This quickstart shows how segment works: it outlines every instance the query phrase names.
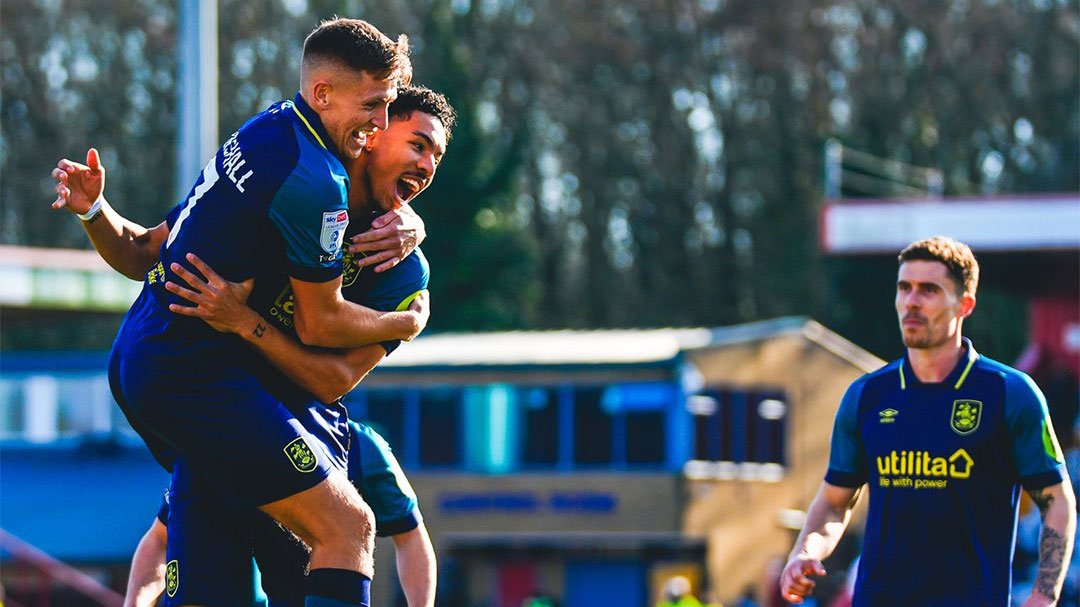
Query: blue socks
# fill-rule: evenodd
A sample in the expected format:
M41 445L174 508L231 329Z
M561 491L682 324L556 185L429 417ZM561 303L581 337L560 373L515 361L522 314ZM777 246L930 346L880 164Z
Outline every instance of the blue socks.
M307 595L304 603L305 607L370 607L370 579L361 573L343 569L321 568L310 571L307 578Z

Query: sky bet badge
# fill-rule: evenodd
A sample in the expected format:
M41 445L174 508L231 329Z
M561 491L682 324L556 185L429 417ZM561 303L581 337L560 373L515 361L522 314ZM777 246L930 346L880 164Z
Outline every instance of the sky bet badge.
M284 451L296 469L302 473L307 473L313 471L316 467L317 463L317 459L314 453L306 443L302 437L298 437L285 446Z
M337 254L342 245L346 228L350 219L346 210L323 213L323 218L320 236L320 243L324 251L332 258Z
M954 401L952 409L951 420L951 426L954 431L961 435L966 435L971 433L977 429L981 418L982 404L980 401L963 399Z

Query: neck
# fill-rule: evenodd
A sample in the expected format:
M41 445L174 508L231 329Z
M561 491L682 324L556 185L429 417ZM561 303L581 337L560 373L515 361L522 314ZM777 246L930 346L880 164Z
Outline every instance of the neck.
M913 372L921 383L941 383L955 367L963 354L964 348L960 333L958 331L954 338L950 339L947 343L930 348L907 348L907 354Z
M378 210L377 205L371 190L371 186L366 169L368 155L365 151L358 158L347 164L350 181L349 202L349 209L351 213L357 215L370 213Z

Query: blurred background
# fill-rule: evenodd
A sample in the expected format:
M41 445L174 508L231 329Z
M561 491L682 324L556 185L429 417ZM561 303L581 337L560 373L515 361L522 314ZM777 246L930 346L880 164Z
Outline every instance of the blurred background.
M971 243L983 267L978 309L964 327L980 352L1029 372L1046 392L1060 440L1075 461L1080 332L1080 6L1076 0L635 0L586 2L555 0L112 0L10 0L0 5L0 576L9 605L109 605L122 590L131 553L153 516L167 480L112 403L103 369L120 318L140 288L99 262L77 220L54 210L50 171L61 156L81 160L90 145L101 150L111 204L135 221L154 226L186 192L209 155L250 116L297 91L301 41L320 20L337 15L368 19L385 32L410 35L416 80L446 94L462 116L437 180L415 205L427 223L434 312L426 336L401 348L346 399L353 417L371 422L390 442L417 490L440 560L439 606L655 605L671 577L683 575L698 598L730 605L779 605L773 581L825 469L832 418L848 383L902 353L892 306L897 251L912 240L943 233ZM828 568L818 605L843 605L845 574L858 551L858 522ZM1025 504L1015 574L1018 596L1030 590L1038 519ZM384 545L375 604L404 605Z

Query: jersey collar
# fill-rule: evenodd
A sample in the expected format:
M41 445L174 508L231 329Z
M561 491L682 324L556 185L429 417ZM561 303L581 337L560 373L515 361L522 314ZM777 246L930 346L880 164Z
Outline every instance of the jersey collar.
M293 101L292 108L295 115L304 126L304 130L322 147L326 149L336 156L340 156L335 146L318 115L306 102L303 98L300 92L297 92Z
M962 343L964 353L952 371L939 383L925 384L918 379L913 371L907 353L901 360L898 368L899 372L900 388L904 390L911 386L933 386L958 390L965 382L971 369L979 356L968 338L962 337Z

